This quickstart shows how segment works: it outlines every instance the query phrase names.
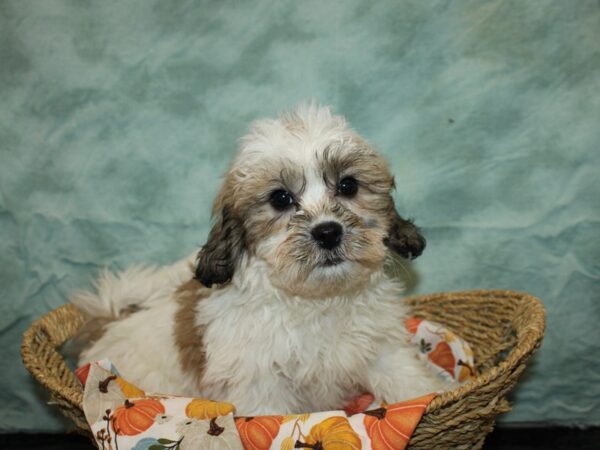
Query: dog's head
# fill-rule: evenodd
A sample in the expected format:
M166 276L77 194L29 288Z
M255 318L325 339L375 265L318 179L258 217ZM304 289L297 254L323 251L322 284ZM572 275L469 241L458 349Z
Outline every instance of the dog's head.
M390 250L408 259L419 257L425 246L425 240L411 221L404 219L396 212L391 194L394 187L394 180L383 158L340 117L332 115L328 108L307 105L273 120L262 120L254 123L250 133L241 140L241 149L233 161L213 207L214 224L207 242L198 255L196 278L206 286L225 283L231 279L243 256L262 260L268 267L270 282L292 294L306 297L327 296L349 292L364 284L374 272L380 270Z

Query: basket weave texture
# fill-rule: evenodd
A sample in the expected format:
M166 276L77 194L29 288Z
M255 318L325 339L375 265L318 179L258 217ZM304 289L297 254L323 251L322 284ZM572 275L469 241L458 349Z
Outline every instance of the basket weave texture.
M457 388L439 395L428 406L409 443L408 449L477 449L482 447L486 435L492 431L497 415L511 409L505 396L512 390L525 367L525 363L542 342L545 324L545 311L539 299L524 293L494 290L445 293L410 297L405 300L412 310L414 316L440 323L466 340L474 351L478 376ZM80 432L91 435L82 410L82 389L80 383L59 352L59 347L76 333L85 321L83 317L74 305L66 304L47 314L33 323L25 333L21 349L24 364L38 382L49 391L51 400L75 425Z

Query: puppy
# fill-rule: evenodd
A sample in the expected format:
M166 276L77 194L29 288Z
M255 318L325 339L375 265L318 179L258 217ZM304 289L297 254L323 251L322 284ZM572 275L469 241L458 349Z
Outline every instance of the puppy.
M229 169L213 207L214 224L207 241L195 258L191 257L172 266L155 269L133 268L117 276L107 273L97 282L97 292L77 294L72 300L92 321L104 321L100 334L81 355L80 364L109 357L124 377L145 390L205 397L235 403L239 415L281 414L340 409L348 400L364 392L372 392L379 401L395 402L450 387L422 363L407 342L403 322L407 313L401 298L402 285L386 273L385 264L396 255L410 259L420 255L426 244L418 229L396 212L391 194L395 182L384 159L340 117L332 115L328 108L308 104L272 120L260 120L252 125Z

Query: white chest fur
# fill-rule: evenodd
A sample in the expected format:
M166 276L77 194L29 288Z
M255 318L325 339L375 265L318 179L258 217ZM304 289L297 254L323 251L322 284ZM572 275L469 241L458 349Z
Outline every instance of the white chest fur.
M252 413L294 413L313 410L338 409L351 397L367 390L367 372L376 362L379 350L386 343L404 341L403 326L404 308L395 283L381 278L372 289L352 298L304 299L285 296L279 290L265 288L264 279L259 289L240 281L221 291L197 303L196 323L204 328L204 340L207 362L202 383L202 394L214 398L235 400L239 414Z
M81 355L80 364L109 357L127 380L149 391L199 396L235 403L239 415L298 413L341 408L353 395L367 391L389 402L398 401L447 387L415 357L415 350L407 344L403 323L405 314L399 285L380 273L374 275L372 281L362 292L346 298L310 299L287 296L270 284L263 268L255 264L242 271L224 288L211 290L208 297L200 299L192 306L195 322L203 331L201 338L189 341L188 356L192 359L206 349L203 376L199 389L195 366L185 369L182 365L183 354L176 341L176 314L179 307L173 292L191 275L186 264L160 271L129 271L117 279L109 277L100 285L98 294L80 297L78 303L83 308L106 304L114 309L131 302L133 292L144 307L141 311L108 324L104 334Z

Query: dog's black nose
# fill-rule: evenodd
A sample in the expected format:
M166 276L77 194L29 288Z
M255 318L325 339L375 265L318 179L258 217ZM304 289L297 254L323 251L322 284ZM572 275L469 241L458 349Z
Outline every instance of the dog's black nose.
M312 229L311 234L320 247L331 250L338 246L341 243L343 231L342 226L336 222L330 221L319 224Z

